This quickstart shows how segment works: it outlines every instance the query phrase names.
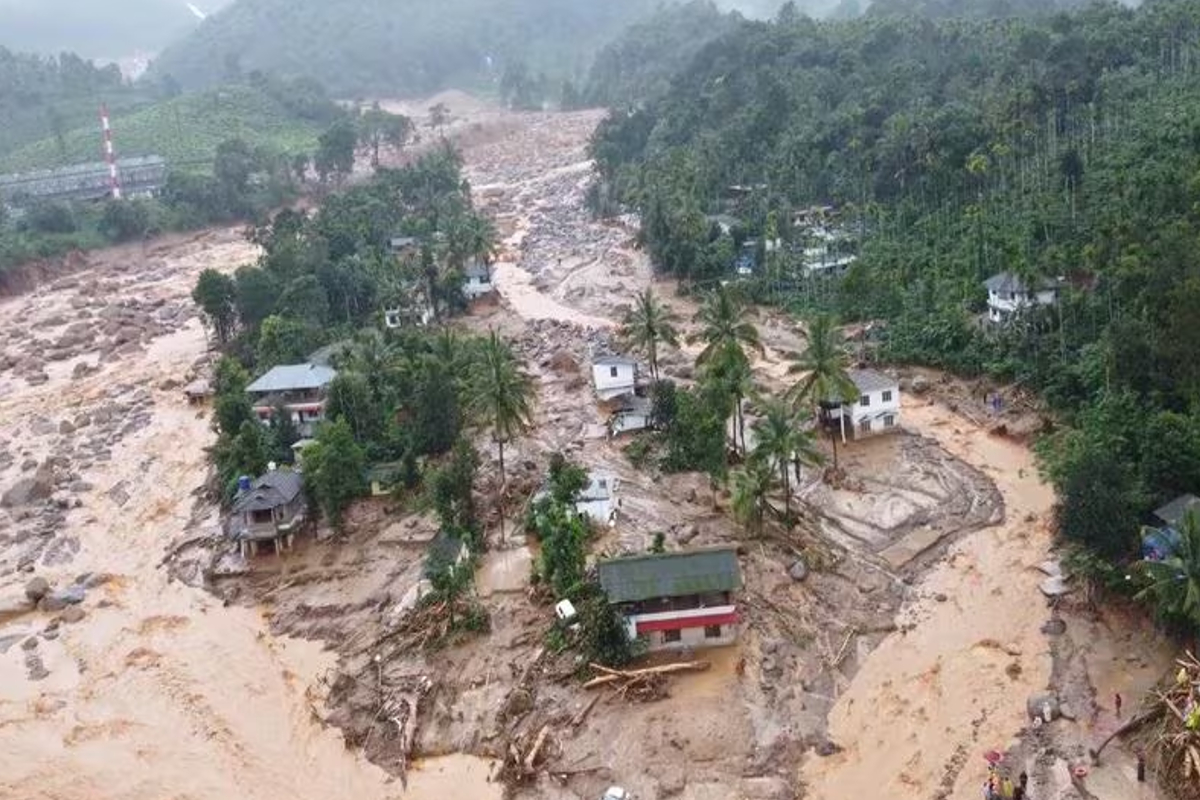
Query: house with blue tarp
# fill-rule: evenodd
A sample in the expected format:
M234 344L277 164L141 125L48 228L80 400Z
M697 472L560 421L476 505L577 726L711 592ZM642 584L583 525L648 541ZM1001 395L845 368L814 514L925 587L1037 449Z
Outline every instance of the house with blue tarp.
M1162 560L1174 554L1178 549L1181 538L1179 531L1185 516L1189 513L1200 515L1200 498L1191 494L1184 494L1155 510L1152 515L1163 524L1159 527L1146 526L1142 534L1142 557L1147 560Z

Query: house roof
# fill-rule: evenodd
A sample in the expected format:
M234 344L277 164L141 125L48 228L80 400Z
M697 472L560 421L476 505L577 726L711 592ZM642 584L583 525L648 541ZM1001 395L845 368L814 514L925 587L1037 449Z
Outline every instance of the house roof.
M299 472L274 470L256 479L249 490L238 494L232 509L237 514L256 511L271 510L292 502L302 492L303 480Z
M336 371L330 367L309 363L276 366L248 386L246 392L253 394L266 394L277 392L320 388L331 382L336 375Z
M394 236L389 239L389 247L394 250L402 249L414 246L418 244L418 240L414 237L406 236Z
M736 549L729 545L674 553L649 554L600 561L597 566L601 585L611 603L633 602L647 599L736 590L742 585Z
M999 293L1010 292L1025 292L1026 288L1024 281L1014 273L1008 272L1002 272L987 279L984 283L986 288L990 291ZM1038 289L1049 289L1054 288L1058 285L1058 281L1044 277L1039 277L1035 281Z
M847 374L861 393L868 393L898 387L898 381L882 373L873 370L861 369L849 369Z
M1187 512L1191 511L1197 515L1200 521L1200 498L1192 494L1184 494L1167 503L1154 511L1154 516L1172 528L1177 528Z
M472 259L465 265L463 274L467 278L488 278L490 275L490 271L485 263L477 259Z
M593 366L624 365L636 366L636 360L628 357L617 355L609 355L595 358L592 360Z
M372 465L366 470L366 479L369 481L377 481L381 483L389 483L395 480L401 474L403 467L403 462L399 461L383 462Z

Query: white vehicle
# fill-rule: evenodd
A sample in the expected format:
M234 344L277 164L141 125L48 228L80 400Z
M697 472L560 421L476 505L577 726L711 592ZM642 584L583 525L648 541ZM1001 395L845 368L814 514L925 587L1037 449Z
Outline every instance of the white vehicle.
M624 789L613 785L606 790L601 800L632 800L631 795Z

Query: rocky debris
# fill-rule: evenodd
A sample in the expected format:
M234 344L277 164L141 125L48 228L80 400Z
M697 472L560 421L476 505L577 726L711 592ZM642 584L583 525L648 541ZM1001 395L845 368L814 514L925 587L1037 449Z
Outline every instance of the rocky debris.
M1062 576L1052 576L1044 579L1039 585L1040 590L1045 596L1053 598L1061 596L1070 593L1073 589Z
M63 589L54 591L47 594L38 602L38 609L44 612L54 612L61 611L71 605L82 603L86 595L85 587L78 585L73 585Z
M65 608L59 617L63 623L73 624L81 621L86 617L86 613L79 605L75 605Z
M1054 617L1042 625L1040 630L1044 634L1050 636L1055 636L1062 635L1066 630L1066 623L1061 617Z
M698 526L694 524L678 526L675 531L675 538L679 543L684 545L688 544L698 536L700 532Z
M49 672L41 659L36 653L28 652L25 661L28 679L32 681L39 681L49 676Z
M27 582L24 590L26 598L32 602L36 603L49 593L51 588L49 582L44 578L39 576L34 578Z
M39 643L36 637L30 636L21 642L21 650L30 651L37 649Z

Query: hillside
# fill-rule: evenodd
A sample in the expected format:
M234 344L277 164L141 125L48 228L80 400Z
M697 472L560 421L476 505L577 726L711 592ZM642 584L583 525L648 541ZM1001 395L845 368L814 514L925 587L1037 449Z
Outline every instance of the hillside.
M318 78L335 94L419 95L450 86L469 88L495 85L508 62L522 60L534 71L561 77L583 75L596 51L627 24L652 12L658 0L611 0L601 3L565 2L558 0L413 0L403 4L385 0L239 0L200 25L194 32L165 50L149 70L152 78L170 75L188 87L205 87L239 73L261 70L289 77L306 76Z
M1075 427L1062 431L1045 449L1046 470L1063 496L1059 528L1115 560L1129 555L1140 518L1157 505L1200 484L1200 417L1188 412L1200 403L1199 328L1200 262L1195 257L1200 203L1200 2L1157 2L1133 11L1110 3L1057 15L999 22L888 17L819 23L799 18L744 24L702 49L665 92L635 114L616 114L603 124L592 146L602 181L593 197L623 201L641 211L645 243L658 269L703 283L728 275L735 245L706 215L726 213L741 217L745 236L781 237L788 245L768 258L749 288L756 297L807 312L833 312L850 321L881 320L887 328L879 355L890 362L932 364L1032 388ZM1020 325L980 328L987 297L983 280L1001 273L1057 289L1057 308L1027 312ZM857 259L842 278L825 272L807 250L832 232L855 248ZM838 222L816 224L805 210L817 203L834 205Z
M233 137L240 137L253 147L263 145L286 151L310 150L326 123L317 115L303 116L263 89L240 85L198 93L188 94L128 113L113 113L114 137L118 154L124 156L158 154L176 164L210 161L219 143ZM61 144L53 137L40 140L0 157L0 172L12 172L99 159L101 151L99 123L94 121L64 133Z
M85 57L114 59L139 52L152 53L196 27L200 21L183 0L122 0L104 3L93 0L0 0L0 45L49 55L69 51ZM229 0L196 0L193 4L205 14L215 11Z

